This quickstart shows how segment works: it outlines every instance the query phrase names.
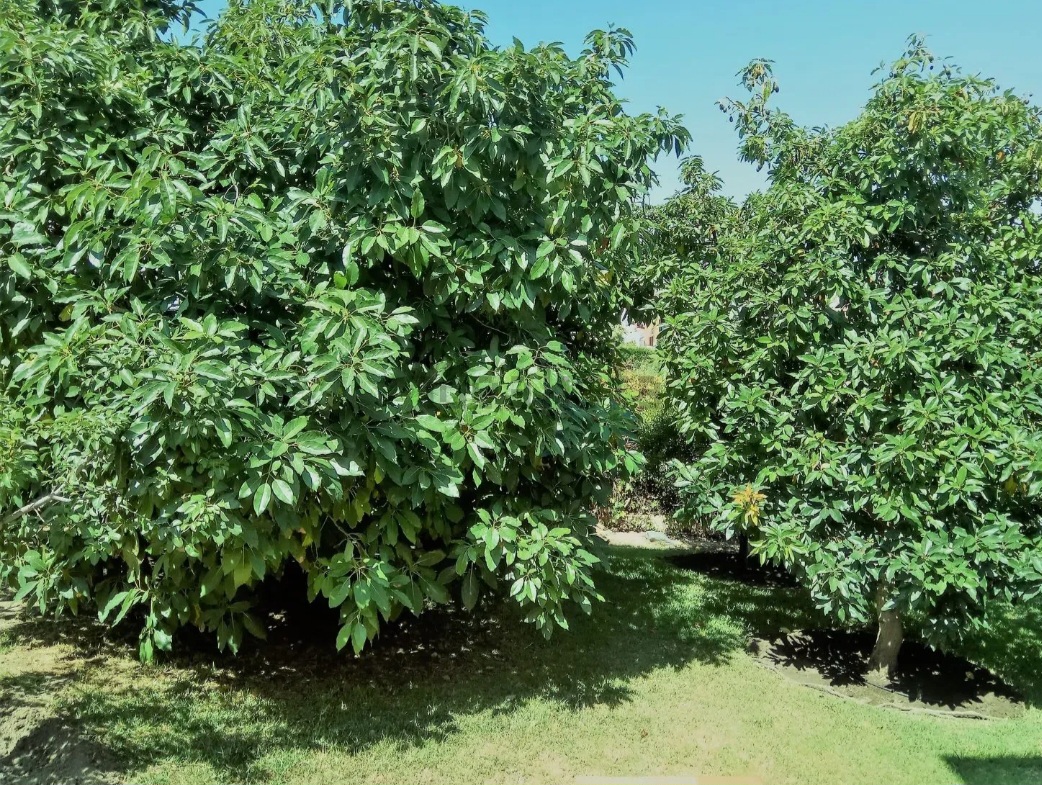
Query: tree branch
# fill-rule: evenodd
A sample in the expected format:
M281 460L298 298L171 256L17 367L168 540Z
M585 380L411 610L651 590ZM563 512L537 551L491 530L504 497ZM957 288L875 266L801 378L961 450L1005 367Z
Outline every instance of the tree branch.
M0 520L0 528L3 528L19 519L53 503L66 503L71 500L62 496L57 492L53 492L41 497L17 510Z

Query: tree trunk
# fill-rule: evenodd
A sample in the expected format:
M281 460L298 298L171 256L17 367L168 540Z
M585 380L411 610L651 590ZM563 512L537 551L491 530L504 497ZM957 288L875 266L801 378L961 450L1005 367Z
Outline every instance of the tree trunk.
M899 653L903 640L903 627L899 612L895 610L885 610L891 587L881 583L877 591L876 602L878 614L878 630L875 645L868 662L868 680L872 683L888 684L896 674Z
M738 558L740 568L744 570L748 567L749 557L749 543L748 536L741 532L738 537Z

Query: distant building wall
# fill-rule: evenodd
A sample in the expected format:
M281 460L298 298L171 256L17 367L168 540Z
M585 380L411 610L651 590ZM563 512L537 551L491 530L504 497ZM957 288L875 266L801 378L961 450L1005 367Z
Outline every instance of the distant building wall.
M649 325L623 323L623 339L628 343L642 347L653 348L657 345L657 341L659 333L659 324L657 321Z

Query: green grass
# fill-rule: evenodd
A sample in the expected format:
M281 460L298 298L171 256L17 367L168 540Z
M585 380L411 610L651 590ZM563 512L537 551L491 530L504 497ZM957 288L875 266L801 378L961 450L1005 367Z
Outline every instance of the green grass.
M76 677L59 688L57 706L116 766L118 775L136 783L489 782L572 782L576 776L752 776L771 783L910 783L1025 783L1042 781L1042 711L1032 708L1020 719L987 722L912 715L824 695L758 666L745 652L746 636L809 623L808 613L797 591L753 587L680 570L648 554L614 551L599 584L608 601L589 618L575 620L572 631L546 642L529 630L488 618L478 621L444 620L447 629L425 628L383 641L380 654L356 659L337 655L314 643L285 644L230 660L195 655L160 667L140 667L118 645L72 649L68 656L81 666ZM976 655L1035 697L1042 656L1038 618L1011 617L1006 638L974 643ZM38 625L23 625L8 633L17 649L0 650L0 700L19 686L4 662L24 647L47 644Z

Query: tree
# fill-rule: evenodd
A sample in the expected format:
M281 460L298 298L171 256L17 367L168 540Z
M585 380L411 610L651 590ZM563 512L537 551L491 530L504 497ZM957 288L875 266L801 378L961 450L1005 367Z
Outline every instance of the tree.
M938 645L988 621L990 603L1032 599L1042 587L1042 127L1038 108L986 80L964 75L914 42L882 80L859 117L838 129L803 129L769 104L777 88L768 61L753 62L742 74L752 99L723 105L737 122L745 158L767 168L771 181L766 193L752 196L709 254L692 255L662 300L671 322L663 340L683 432L702 449L680 472L687 514L712 514L720 531L748 533L754 553L787 566L807 584L817 605L843 623L878 623L878 636L869 667L878 677L892 673L908 621Z
M611 378L612 330L628 300L610 283L635 236L634 203L654 180L648 161L662 151L681 151L687 132L670 116L628 116L611 90L610 71L623 68L633 44L626 30L596 31L575 60L555 46L494 48L484 36L484 16L426 0L235 0L197 42L170 40L168 28L194 11L189 2L126 0L0 2L0 249L0 456L0 576L44 611L95 610L111 624L136 613L142 620L141 653L147 659L187 623L216 633L221 647L238 648L244 631L263 636L263 621L253 613L254 590L296 561L307 575L310 595L340 609L339 645L361 650L387 620L457 598L470 609L488 586L511 596L547 635L572 602L588 611L596 595L584 542L593 502L606 500L612 477L636 465L624 445L627 420Z
M663 301L660 296L691 258L706 258L715 245L724 225L738 216L738 207L733 200L720 194L723 183L718 174L706 171L703 157L693 154L682 161L681 170L682 191L663 204L648 206L643 211L640 238L627 271L628 277L622 284L633 300L633 317L639 321L650 323L664 316L659 307Z

